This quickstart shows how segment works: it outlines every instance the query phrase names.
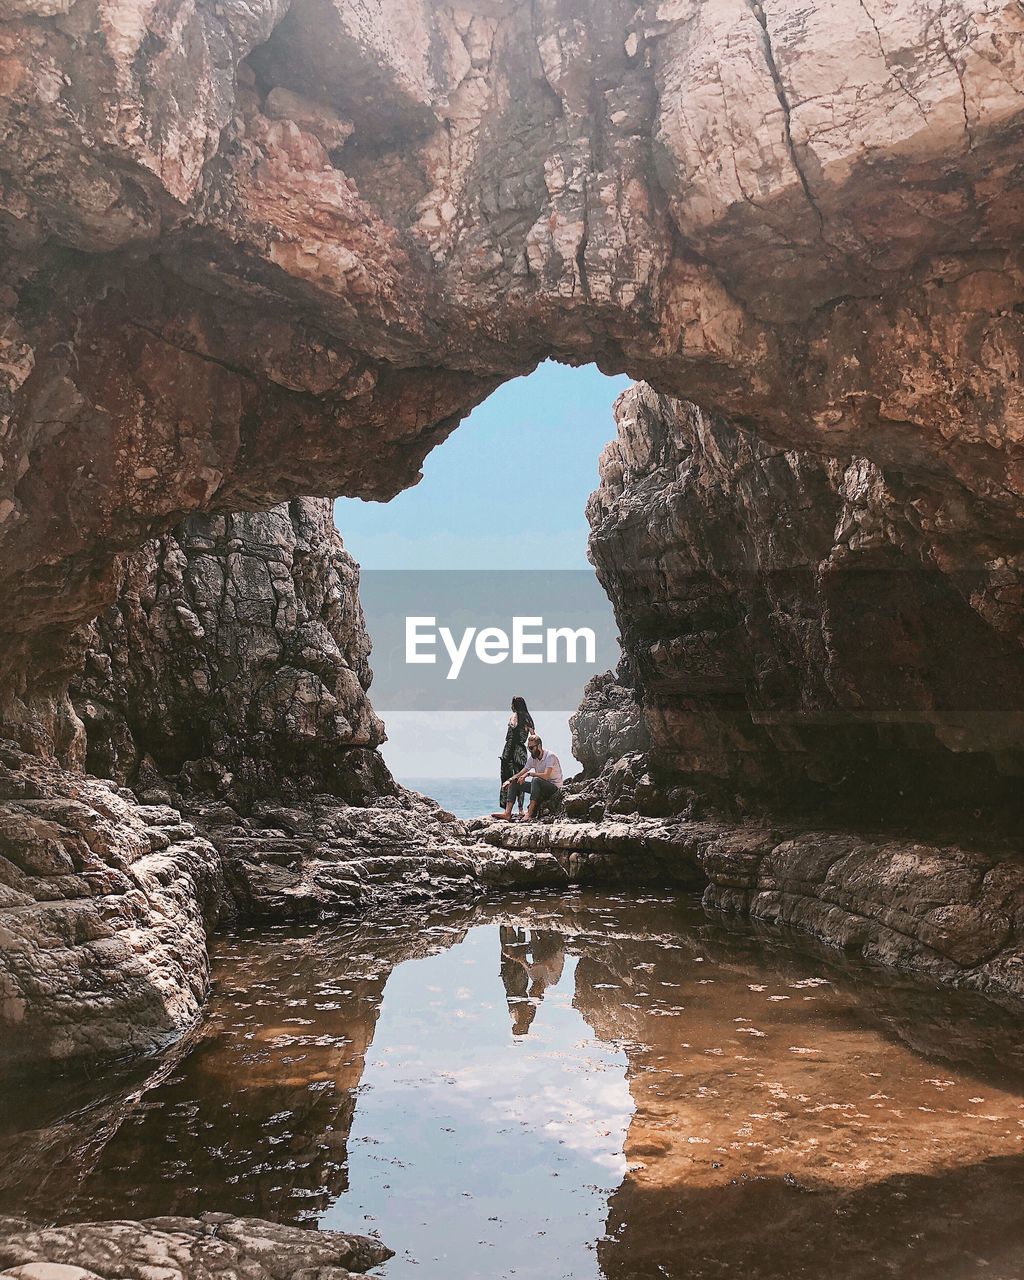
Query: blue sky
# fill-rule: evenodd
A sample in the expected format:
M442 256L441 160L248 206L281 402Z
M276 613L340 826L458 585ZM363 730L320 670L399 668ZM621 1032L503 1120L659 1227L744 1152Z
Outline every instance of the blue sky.
M536 564L551 569L588 569L586 499L598 483L598 457L605 444L615 436L612 402L631 382L627 376L606 377L593 366L574 368L547 362L529 375L504 384L425 459L421 482L384 505L342 498L335 503L335 521L347 546L364 570L421 569L527 569ZM386 723L389 739L382 751L396 778L491 776L504 738L508 703L496 696L494 712L419 712L380 704L370 689L371 701ZM568 708L530 707L548 745L559 755L566 777L575 771L567 720L579 698ZM530 701L530 682L510 672L508 694L522 692ZM375 620L368 609L367 622L372 640Z
M420 483L385 504L338 498L334 519L351 553L365 569L524 568L542 562L549 568L586 568L587 525L584 513L586 499L598 482L597 462L601 449L616 434L610 406L631 381L627 376L606 377L593 366L577 369L547 361L530 375L507 382L463 421L450 438L426 458Z

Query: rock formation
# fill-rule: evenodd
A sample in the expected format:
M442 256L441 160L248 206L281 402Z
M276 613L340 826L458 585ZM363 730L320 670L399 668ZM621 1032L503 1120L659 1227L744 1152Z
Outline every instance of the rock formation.
M171 808L139 806L110 783L66 773L17 750L10 742L0 745L0 1069L82 1057L105 1058L152 1051L169 1045L195 1022L205 997L209 968L205 927L215 919L221 902L221 865L214 848Z
M857 457L828 458L766 446L721 419L640 385L626 392L617 404L618 437L601 456L601 485L589 501L590 554L612 601L652 741L650 764L665 776L728 802L847 815L859 826L895 819L911 825L943 815L972 831L1021 819L1021 780L1024 775L1024 651L1006 624L1020 594L1005 543L992 543L953 499L937 504L935 490ZM586 757L589 773L604 760Z
M214 794L248 811L255 799L329 793L357 804L396 790L376 749L384 732L365 695L371 679L368 658L370 646L358 597L358 570L334 528L329 500L298 499L264 513L189 517L177 530L149 543L127 560L117 601L92 625L83 673L75 679L71 696L86 729L88 771L135 788L147 798L170 802L166 780L185 793Z
M546 826L495 825L485 833L485 840L512 855L533 854L539 865L554 862L564 868L565 882L588 884L640 883L687 889L704 886L703 904L711 909L801 930L872 962L996 997L1015 1009L1024 994L1022 911L1024 888L1019 852L1013 840L966 848L807 829L635 817L598 823L556 822ZM500 864L507 882L515 862Z
M219 1274L246 1280L303 1280L314 1276L332 1280L347 1280L351 1273L361 1274L389 1258L393 1252L375 1239L336 1232L311 1232L253 1218L236 1218L220 1213L204 1213L201 1218L161 1217L139 1222L122 1221L81 1223L63 1227L39 1227L17 1219L0 1218L0 1275L27 1280L138 1280L158 1274L166 1280L197 1280Z
M865 459L925 490L921 523L971 528L994 569L977 592L994 625L1011 636L1020 628L1018 539L1022 472L1024 285L1020 256L1022 12L1009 0L924 5L676 0L653 7L609 0L435 6L422 0L367 9L342 0L215 6L193 0L8 0L0 27L0 199L3 468L0 478L3 717L24 743L74 759L63 692L74 664L72 636L114 597L116 558L196 511L231 512L310 492L386 498L415 480L422 457L495 385L549 355L625 370L733 420L774 445Z
M190 1023L205 987L204 905L213 898L246 915L288 917L349 908L400 877L411 895L637 876L635 846L596 833L571 848L503 849L402 799L350 818L319 799L295 820L254 798L267 787L363 799L387 787L371 752L380 731L369 709L351 570L314 506L239 518L304 493L386 499L417 479L422 460L492 388L549 356L628 372L702 409L656 408L673 427L625 431L620 478L607 466L595 540L651 735L652 757L623 756L612 807L662 804L660 771L722 800L867 795L872 819L903 789L1001 819L1020 755L1021 494L1024 489L1022 9L1009 1L808 5L796 0L674 0L638 8L621 0L478 0L467 9L393 0L370 9L350 1L6 0L0 19L0 720L6 737L5 923L3 1029L23 1025L25 1058L151 1047ZM1015 950L1014 878L976 866L942 883L951 903L1007 915L969 967ZM165 809L134 808L128 795L55 768L89 764L94 765L154 795L212 792L228 806L203 809L220 854ZM826 902L813 927L859 901L843 874L797 860L786 912L795 924L804 898ZM776 862L762 839L752 864L742 840L715 874L754 911ZM930 915L944 904L918 893L910 955L946 936ZM658 563L666 574L640 608L629 573ZM334 563L324 582L303 557L316 540ZM640 730L628 697L610 689L627 735ZM645 483L654 524L624 518ZM980 918L957 910L956 947ZM707 871L688 861L670 870L688 883ZM414 858L401 813L417 810ZM644 857L672 861L657 838Z
M642 706L634 687L627 660L622 660L616 673L610 671L594 677L587 683L580 705L570 720L573 756L582 764L586 775L598 774L610 762L616 761L628 753L645 751L650 744Z

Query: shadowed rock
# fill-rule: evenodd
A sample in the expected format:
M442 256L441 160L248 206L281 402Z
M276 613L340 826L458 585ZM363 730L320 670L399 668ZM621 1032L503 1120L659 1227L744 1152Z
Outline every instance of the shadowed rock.
M909 829L946 820L954 829L1019 828L1024 760L1024 656L1005 606L1018 595L1014 571L958 501L938 498L928 487L857 457L830 458L770 448L721 419L640 385L623 394L616 406L618 437L601 456L601 486L589 499L590 553L614 606L636 695L616 692L626 711L603 709L603 725L589 734L597 746L620 718L642 712L651 745L649 763L660 792L679 786L702 792L726 810L752 806L842 818L860 827L895 821ZM636 735L583 758L592 775L610 758L642 748ZM586 698L577 718L578 732L594 718Z
M370 646L358 597L358 569L334 528L329 500L298 499L267 512L191 518L176 530L148 544L126 562L118 600L92 625L84 671L75 681L71 696L86 728L88 770L170 802L167 784L182 792L220 796L247 811L255 799L329 793L356 804L396 790L376 750L385 733L365 694L372 678L368 661Z

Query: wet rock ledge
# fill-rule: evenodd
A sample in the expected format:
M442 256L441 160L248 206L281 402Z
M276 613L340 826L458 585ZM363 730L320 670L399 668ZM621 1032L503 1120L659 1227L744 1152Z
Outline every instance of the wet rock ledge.
M518 859L532 854L539 870L551 862L564 869L565 883L590 883L593 876L678 885L704 884L704 907L807 932L836 947L861 954L870 961L1015 1002L1024 997L1024 860L1013 841L977 849L831 831L802 831L754 824L745 826L633 817L599 824L568 822L524 826L486 825L481 838Z
M194 803L185 820L176 808L139 804L126 788L66 771L0 743L0 1012L2 1061L8 1067L157 1052L189 1030L200 1014L208 980L207 933L232 921L314 920L394 904L469 898L491 891L613 885L634 890L647 884L703 892L705 906L808 932L874 961L1014 1002L1024 999L1024 858L1010 840L972 847L768 824L629 816L594 822L563 819L522 826L482 819L463 824L427 798L404 791L361 809L324 794L300 806L267 805L244 817L223 802Z
M221 1276L229 1280L345 1280L353 1273L363 1273L392 1256L392 1252L376 1239L330 1231L315 1232L252 1218L237 1218L226 1214L206 1213L199 1218L163 1217L140 1221L84 1223L58 1227L38 1227L19 1219L0 1217L0 1275L26 1280L147 1280Z

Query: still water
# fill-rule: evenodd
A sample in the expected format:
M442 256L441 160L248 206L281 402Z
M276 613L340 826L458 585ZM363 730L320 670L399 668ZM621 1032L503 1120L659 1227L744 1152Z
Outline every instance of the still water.
M774 932L758 936L707 918L691 898L574 894L498 901L436 913L322 927L244 932L218 940L209 1016L191 1043L151 1074L8 1087L0 1142L0 1210L62 1220L224 1211L379 1234L398 1254L377 1273L389 1280L699 1277L1020 1277L1024 1272L1024 1063L1017 1019L982 1001L895 979Z

